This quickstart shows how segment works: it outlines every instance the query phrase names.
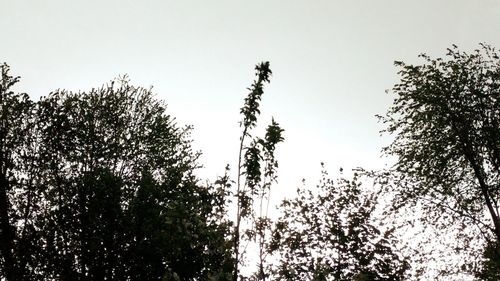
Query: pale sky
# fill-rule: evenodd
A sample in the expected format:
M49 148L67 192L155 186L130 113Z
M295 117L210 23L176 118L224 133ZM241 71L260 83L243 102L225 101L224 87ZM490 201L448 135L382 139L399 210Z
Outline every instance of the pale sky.
M370 168L382 167L388 161L380 158L380 150L387 140L379 137L380 126L373 115L384 113L391 103L391 97L383 92L398 81L393 61L418 62L417 55L422 52L435 56L443 56L447 48L456 43L463 51L472 51L481 41L500 48L500 1L401 1L333 1L212 0L146 1L76 1L60 0L14 1L0 0L0 60L9 63L13 74L22 76L18 90L27 92L35 99L56 89L83 90L98 86L122 74L129 74L133 84L148 87L152 85L155 93L168 104L168 110L182 124L194 124L194 147L203 152L202 163L206 167L200 174L212 180L223 173L226 162L235 169L237 164L239 129L239 111L253 78L255 63L270 60L273 77L263 96L261 124L267 126L273 116L285 130L285 142L278 149L280 191L273 194L292 194L303 178L307 178L310 185L316 185L320 170L320 162L325 162L334 175L340 166L348 169L359 166Z

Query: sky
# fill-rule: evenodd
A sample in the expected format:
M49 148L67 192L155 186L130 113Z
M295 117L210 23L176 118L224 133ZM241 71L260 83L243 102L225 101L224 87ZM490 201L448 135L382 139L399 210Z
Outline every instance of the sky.
M48 0L40 1L0 0L0 60L9 63L13 74L22 76L17 90L29 93L35 99L59 88L77 91L99 86L122 74L128 74L133 84L152 88L158 97L168 103L168 111L177 118L178 124L193 124L194 148L203 151L201 177L213 180L222 174L227 163L236 170L240 130L238 125L240 108L254 77L254 65L262 61L270 61L273 75L263 97L260 134L273 117L285 130L285 142L278 147L279 185L273 195L277 198L293 193L304 177L310 185L316 185L323 161L334 176L340 167L347 169L358 167L381 168L391 161L381 158L381 149L390 139L379 135L381 127L374 115L385 113L393 98L386 93L398 80L395 59L418 64L417 55L423 52L441 58L454 43L463 51L473 51L481 41L500 48L500 1L483 0L473 1L449 0L432 1L372 0L361 1L233 0L132 1L88 0L84 1Z

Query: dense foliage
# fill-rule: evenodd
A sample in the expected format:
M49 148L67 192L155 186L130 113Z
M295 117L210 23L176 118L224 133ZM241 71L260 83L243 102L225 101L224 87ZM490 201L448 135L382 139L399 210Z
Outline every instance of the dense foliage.
M55 91L37 101L13 90L20 78L11 76L7 64L1 65L0 96L0 279L5 280L377 280L473 280L498 280L500 275L500 69L500 58L492 47L481 44L481 49L469 54L452 47L444 59L421 55L424 64L414 65L396 62L402 80L393 88L394 102L385 115L379 118L394 141L382 151L396 161L391 169L379 171L357 170L352 178L329 179L326 170L316 188L298 188L296 197L284 200L278 210L282 216L273 221L269 214L271 192L277 179L278 161L275 156L277 145L284 140L284 131L273 118L262 136L255 135L265 85L270 82L272 72L268 62L258 64L253 82L241 108L239 150L236 179L232 180L228 164L225 174L213 183L202 183L195 175L199 153L191 150L190 126L179 127L150 89L132 86L125 77L85 92ZM430 252L441 256L435 259L429 256Z
M205 280L231 268L229 245L226 241L227 227L213 220L217 197L213 189L201 186L193 174L198 154L190 149L189 127L179 128L172 117L166 114L164 105L156 100L150 90L130 85L127 81L121 80L88 92L74 93L62 90L54 92L32 103L26 95L16 94L9 90L18 79L9 76L7 66L3 65L2 87L0 93L2 109L1 144L2 184L0 190L2 230L2 275L9 280L128 280L161 280L165 278L179 278L183 280Z

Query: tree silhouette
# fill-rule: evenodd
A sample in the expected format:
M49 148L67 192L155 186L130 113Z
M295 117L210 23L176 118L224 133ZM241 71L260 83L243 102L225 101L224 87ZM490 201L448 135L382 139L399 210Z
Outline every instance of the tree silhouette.
M2 121L0 143L2 174L2 184L0 189L1 249L1 275L8 280L164 280L205 280L231 272L230 246L226 240L229 225L219 223L216 203L221 200L215 186L202 186L193 174L199 153L191 151L189 135L191 127L179 127L167 113L164 105L155 99L150 89L131 86L127 80L118 80L91 91L74 93L59 89L33 104L27 96L7 91L19 79L8 76L8 67L4 64L0 95Z
M384 149L386 155L397 156L397 162L391 172L394 180L392 191L396 191L395 208L399 206L421 204L426 212L425 218L429 224L445 219L447 225L475 226L484 240L495 246L500 240L499 192L500 164L500 85L499 81L500 67L499 57L492 47L481 44L481 49L469 54L459 51L456 46L448 50L446 59L433 59L426 55L421 55L424 61L422 65L408 65L401 62L395 62L400 68L401 82L392 89L395 96L393 105L381 119L386 125L385 132L396 135L393 143ZM490 217L486 220L485 213Z
M34 153L36 149L35 145L37 136L32 126L33 119L32 112L34 105L26 94L15 93L11 88L19 81L19 77L9 76L9 65L4 64L0 66L1 75L0 80L0 255L0 275L10 280L21 280L26 274L26 268L35 266L33 261L37 253L30 251L36 244L36 236L32 231L34 227L32 219L38 202L36 197L38 184L36 179L40 173L37 166L38 158Z
M283 130L273 118L267 129L264 138L255 137L251 132L257 125L257 120L260 113L260 103L263 93L264 83L269 83L272 72L269 67L269 62L262 62L255 67L257 78L249 89L250 91L240 111L242 118L240 125L243 129L240 141L238 168L238 174L236 184L236 215L233 238L234 266L232 280L237 281L240 277L239 267L245 255L241 250L241 242L244 238L247 242L256 241L259 248L258 270L254 277L258 280L264 280L270 275L265 272L265 265L267 236L270 225L270 221L268 217L269 202L271 186L277 179L276 171L278 167L278 163L274 155L276 145L284 140L282 134ZM248 223L246 230L242 231L242 222Z
M363 181L356 172L352 180L341 178L336 182L329 178L327 172L322 170L323 177L316 189L298 189L296 198L284 200L281 205L282 215L276 223L273 233L273 239L269 246L269 250L277 255L279 262L274 265L274 280L406 280L407 262L397 254L394 245L394 238L391 234L391 227L381 227L374 219L374 213L377 203L379 194L361 187Z

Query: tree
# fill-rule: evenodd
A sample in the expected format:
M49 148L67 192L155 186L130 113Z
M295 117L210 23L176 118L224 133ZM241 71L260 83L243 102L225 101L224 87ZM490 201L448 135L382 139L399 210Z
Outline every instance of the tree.
M387 156L395 156L397 161L391 171L393 182L391 190L396 192L394 207L420 204L425 212L428 223L446 222L441 227L446 230L446 224L472 226L481 234L483 239L494 245L500 241L500 220L498 203L500 198L500 60L494 48L483 44L480 49L470 53L460 52L456 46L449 49L445 59L433 59L424 54L420 56L425 62L421 65L408 65L402 62L395 62L400 69L401 82L395 85L393 91L395 98L392 106L385 115L378 118L387 126L384 132L395 136L394 142L383 150Z
M37 203L35 196L36 183L34 179L38 176L37 157L32 153L36 151L36 132L34 132L32 124L33 120L32 112L34 105L26 94L15 93L11 88L19 81L19 77L14 77L9 74L10 69L8 65L2 64L0 68L1 75L0 80L0 275L10 280L21 280L26 273L26 269L34 266L33 261L35 253L29 250L36 244L36 236L32 233L33 225L32 219Z
M274 155L276 145L284 140L282 134L283 130L273 118L267 129L264 138L255 137L251 132L257 125L257 118L260 113L260 103L263 93L264 84L270 82L271 71L269 67L269 62L262 62L255 67L257 78L249 89L250 91L240 111L242 118L239 126L243 128L240 141L236 187L236 217L234 227L233 240L234 266L232 280L237 281L240 277L239 267L245 255L245 251L241 249L241 243L244 239L248 242L256 241L259 248L259 255L258 270L254 277L258 280L264 280L269 276L265 271L265 246L270 223L268 216L269 202L271 186L277 179L276 171L278 167L278 163ZM245 222L250 225L242 232L242 227Z
M298 189L296 198L283 201L281 205L282 216L277 220L273 233L273 239L269 246L270 251L276 253L279 261L274 270L275 280L405 280L405 273L407 269L407 262L398 255L393 245L394 239L391 234L392 228L378 225L374 217L379 194L373 191L362 187L360 176L356 172L352 181L342 178L335 182L328 178L327 172L323 170L321 180L316 189Z
M2 243L1 248L1 276L9 280L205 280L212 278L223 280L224 274L230 275L232 262L228 239L229 226L218 219L221 196L217 186L202 186L194 175L199 154L191 149L189 135L191 128L177 126L174 119L167 114L164 104L155 99L150 89L131 86L125 78L88 92L55 91L34 104L26 95L15 94L7 90L19 80L7 75L8 67L4 65L0 98L2 123L0 140L2 176L0 190L0 211Z

